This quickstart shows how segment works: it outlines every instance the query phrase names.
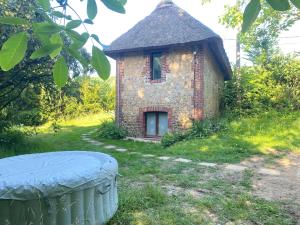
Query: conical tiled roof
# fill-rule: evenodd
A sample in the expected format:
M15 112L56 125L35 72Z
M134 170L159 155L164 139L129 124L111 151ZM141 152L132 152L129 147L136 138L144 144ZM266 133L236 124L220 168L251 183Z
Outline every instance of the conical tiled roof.
M212 49L218 56L218 60L222 70L225 74L225 78L231 78L231 68L226 54L224 49L222 40L219 36L206 26L194 18L176 5L170 0L162 0L151 14L137 24L126 33L111 43L111 45L105 50L106 54L114 58L120 53L142 50L153 49L157 49L161 47L181 46L188 45L193 45L206 40L212 44Z

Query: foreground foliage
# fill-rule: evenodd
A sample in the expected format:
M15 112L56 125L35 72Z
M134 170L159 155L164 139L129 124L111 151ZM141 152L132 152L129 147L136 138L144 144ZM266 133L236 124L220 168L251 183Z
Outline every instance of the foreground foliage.
M243 16L243 20L242 31L244 32L248 31L248 30L255 21L260 13L262 8L261 4L262 4L260 0L250 0L250 1L246 7ZM281 1L275 0L266 0L267 4L271 6L273 10L278 11L287 11L294 7L298 9L300 9L300 1L298 0L279 0Z
M107 79L110 75L111 67L107 58L99 46L105 47L101 42L99 37L95 34L90 34L86 26L87 24L92 25L95 18L98 12L97 8L97 4L95 0L88 0L87 9L87 18L83 20L66 0L56 0L57 5L52 7L50 0L38 0L33 2L34 7L30 9L35 13L40 14L43 19L42 21L31 20L22 15L18 15L18 11L11 13L4 10L4 14L0 18L0 24L7 26L15 26L19 28L9 35L8 39L4 42L0 51L0 68L4 71L9 71L22 62L27 53L30 54L30 60L37 60L45 57L49 57L54 60L54 65L51 65L54 80L58 88L64 87L69 79L69 69L66 61L68 55L75 58L82 67L87 68L91 65L102 79ZM126 0L102 0L101 2L109 9L119 13L125 13L125 8ZM89 39L93 44L92 56L90 60L86 59L80 50L84 47ZM27 51L30 39L38 42L34 51ZM9 6L10 2L6 0L0 2L0 7L5 9ZM78 17L75 19L66 14L67 8L72 11ZM86 32L79 34L75 29L82 26ZM25 3L27 7L31 7L27 0ZM65 43L63 39L67 39L70 43Z

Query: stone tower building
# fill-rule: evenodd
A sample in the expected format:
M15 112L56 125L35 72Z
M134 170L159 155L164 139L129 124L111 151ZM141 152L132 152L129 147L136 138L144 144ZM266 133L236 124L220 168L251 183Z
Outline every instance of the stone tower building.
M224 81L231 78L232 71L220 37L207 27L177 6L170 0L163 0L152 13L116 40L104 52L117 61L117 91L116 120L119 125L125 127L132 137L159 137L168 132L181 130L190 127L193 120L199 120L218 116Z

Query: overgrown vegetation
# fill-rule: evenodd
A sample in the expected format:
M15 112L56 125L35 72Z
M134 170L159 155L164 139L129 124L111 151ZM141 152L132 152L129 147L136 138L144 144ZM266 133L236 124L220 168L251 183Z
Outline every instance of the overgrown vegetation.
M127 135L127 131L123 128L117 125L115 121L113 120L109 121L106 121L102 123L97 131L97 135L99 138L112 139L116 140L119 139L119 140L125 138Z
M168 133L164 135L161 141L162 146L164 147L168 147L178 142L185 140L189 140L197 138L203 138L208 137L220 131L225 130L228 122L226 119L205 119L207 120L199 121L194 121L191 129L188 130L184 132L178 132Z
M8 129L10 130L5 130L0 133L0 149L14 150L22 146L25 142L25 133L17 129Z
M300 59L294 55L289 55L285 56L281 55L275 55L268 64L261 66L243 67L241 71L241 75L240 88L237 84L236 76L231 81L227 81L224 96L225 109L231 113L235 113L239 115L251 115L271 110L283 111L290 110L300 110Z
M19 99L12 103L0 112L0 121L2 129L0 129L0 135L3 137L0 140L0 145L7 145L7 140L10 138L11 134L17 132L15 127L26 126L36 127L46 123L53 123L53 129L56 129L58 121L103 112L109 112L114 110L115 94L115 83L113 78L106 81L103 81L98 78L87 77L78 77L71 82L61 91L53 90L49 92L47 89L40 86L35 87L31 86L25 89ZM26 137L21 138L22 130L20 128L18 132L19 138L19 143ZM10 128L15 130L10 132ZM4 138L6 134L8 137Z

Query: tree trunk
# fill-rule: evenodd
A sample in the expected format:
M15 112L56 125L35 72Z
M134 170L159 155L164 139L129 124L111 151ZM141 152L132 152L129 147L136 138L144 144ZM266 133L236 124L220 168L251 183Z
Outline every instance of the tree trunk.
M236 73L237 91L237 102L239 106L241 102L241 44L240 40L241 30L240 28L236 36ZM241 8L241 4L240 0L236 0L236 4L239 9Z
M241 49L240 36L240 32L238 32L236 39L236 73L237 91L237 99L238 105L240 104L241 100Z

